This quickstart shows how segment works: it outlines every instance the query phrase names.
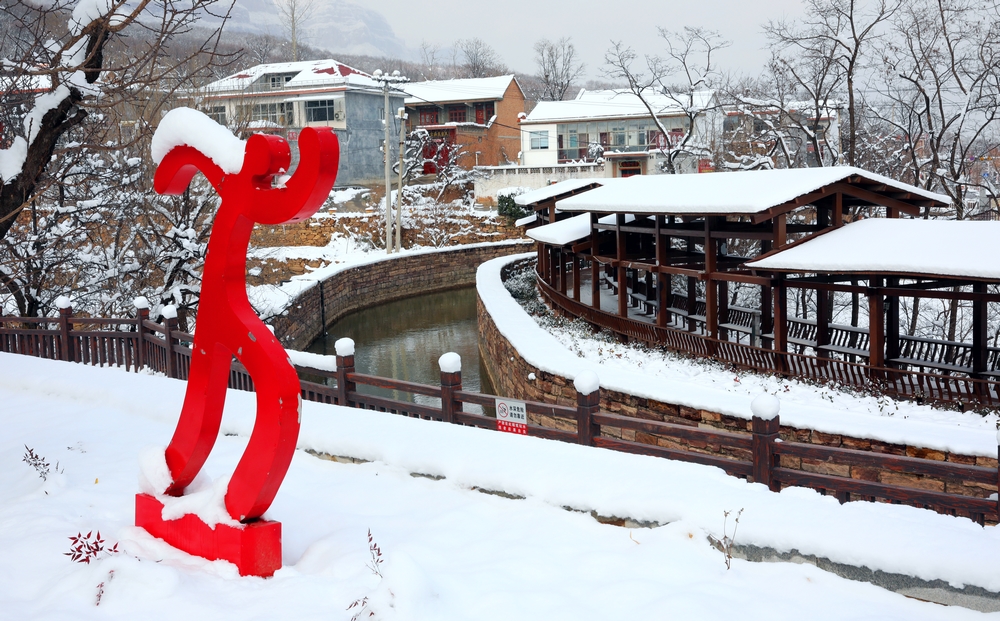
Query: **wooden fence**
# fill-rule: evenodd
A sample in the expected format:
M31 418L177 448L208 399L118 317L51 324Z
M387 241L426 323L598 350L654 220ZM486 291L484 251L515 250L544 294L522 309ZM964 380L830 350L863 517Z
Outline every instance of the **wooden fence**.
M780 418L767 419L753 416L749 434L616 415L600 411L600 391L588 395L578 394L576 407L526 402L529 418L528 435L598 447L719 467L729 474L767 485L773 492L787 486L805 486L836 496L840 501L859 500L901 503L969 517L981 523L1000 521L1000 498L987 497L1000 487L1000 469L806 443L779 439ZM190 368L192 335L179 331L173 318L162 325L149 320L148 310L141 309L135 319L108 319L73 317L71 309L62 309L58 318L0 317L0 351L94 365L120 366L135 371L146 368L173 378L186 379ZM335 372L295 365L299 374L322 381L300 380L304 400L389 412L411 417L490 429L498 427L495 417L467 411L466 404L490 408L495 404L494 396L463 390L461 372L442 373L439 387L357 373L353 356L337 356ZM897 473L959 487L968 493L954 493L873 481L851 475L839 476L786 467L782 457L829 466L860 467L869 472ZM718 342L717 353L747 366L762 364L771 352L729 342ZM435 405L363 393L358 389L365 386L427 397L441 404ZM253 391L253 382L243 366L234 360L229 381L230 388ZM666 446L620 439L625 429L663 440ZM566 421L565 430L533 423L541 419ZM786 353L793 362L801 357Z
M898 368L878 367L845 359L813 356L789 351L783 352L733 340L711 338L696 332L661 326L635 319L614 315L560 294L540 278L536 281L543 298L554 308L633 339L664 346L669 349L703 357L709 357L740 369L798 377L819 382L832 382L872 393L924 402L939 403L970 407L981 406L1000 409L1000 378L979 379L964 375L924 372ZM790 344L798 333L793 328L810 326L808 321L790 322ZM907 337L909 343L921 340Z

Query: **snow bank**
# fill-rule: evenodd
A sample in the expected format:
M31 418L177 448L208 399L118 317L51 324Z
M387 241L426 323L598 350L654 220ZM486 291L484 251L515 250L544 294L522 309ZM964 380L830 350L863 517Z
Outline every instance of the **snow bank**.
M169 111L161 120L151 141L151 154L155 163L159 164L171 149L177 146L186 145L192 147L208 157L225 172L231 174L238 174L243 166L245 151L245 142L237 138L226 128L200 112L189 108L181 107Z
M967 610L924 603L836 577L808 565L734 562L727 572L721 555L707 544L706 535L723 536L723 511L744 508L736 542L794 550L853 565L999 590L1000 529L907 506L858 502L842 505L811 490L787 489L777 494L713 468L369 411L307 402L298 447L373 461L361 464L332 463L297 451L282 487L266 517L282 522L284 568L269 580L238 577L230 564L200 560L176 551L133 527L138 447L171 436L186 384L166 378L0 353L0 399L5 433L0 436L0 459L13 465L0 471L0 498L6 528L0 530L0 608L11 618L138 618L167 621L181 617L229 620L252 618L349 619L349 603L366 597L386 620L420 608L414 619L616 619L625 608L635 618L657 618L665 609L684 619L784 619L839 620L847 618L960 619L981 617ZM254 426L254 394L229 390L221 432L204 472L218 482L198 481L188 492L218 500ZM119 541L126 552L84 566L66 561L67 535L99 528L106 539ZM44 483L20 460L27 443L66 471ZM663 523L658 529L623 529L597 523L586 512ZM386 558L381 580L369 570L368 530ZM514 500L474 492L473 487L526 497ZM103 581L104 599L95 613L95 594ZM447 477L438 482L412 473Z

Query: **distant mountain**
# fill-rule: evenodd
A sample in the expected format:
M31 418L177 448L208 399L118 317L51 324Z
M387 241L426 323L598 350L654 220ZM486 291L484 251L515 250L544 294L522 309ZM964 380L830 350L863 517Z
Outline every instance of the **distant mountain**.
M314 9L304 28L304 36L299 37L301 43L335 53L393 57L397 58L409 56L405 45L395 34L384 16L377 11L346 0L314 0ZM287 35L280 21L278 9L271 0L236 0L231 19L226 26L228 32L240 31L267 34L282 37Z

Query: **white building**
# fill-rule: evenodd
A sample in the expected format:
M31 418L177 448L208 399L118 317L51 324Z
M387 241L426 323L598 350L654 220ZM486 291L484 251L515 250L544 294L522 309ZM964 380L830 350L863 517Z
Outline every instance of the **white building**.
M667 132L660 131L643 102L630 92L615 90L591 91L581 90L576 99L566 101L540 102L521 123L521 162L522 166L539 167L574 162L588 162L603 158L608 164L605 168L607 176L615 177L659 173L664 151L680 142L691 129L687 109L696 110L693 133L687 145L693 149L679 157L678 163L683 172L696 172L699 168L699 160L703 160L711 146L721 134L724 116L714 91L695 92L687 106L682 106L686 95L676 99L662 95L650 95L645 97Z
M385 101L381 84L369 75L331 59L258 65L209 84L200 91L199 107L217 121L239 132L264 132L283 136L294 146L300 130L305 127L331 127L340 140L341 152L337 185L378 183L383 177L382 145L384 138ZM392 89L389 100L389 118L394 121L396 110L404 105L404 93ZM398 125L391 130L390 151L398 153Z

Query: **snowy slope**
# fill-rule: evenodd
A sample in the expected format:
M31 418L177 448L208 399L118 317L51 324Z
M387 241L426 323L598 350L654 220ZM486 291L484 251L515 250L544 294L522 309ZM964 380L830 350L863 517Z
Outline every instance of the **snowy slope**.
M998 529L909 507L838 502L804 489L774 494L709 468L383 414L307 403L299 447L370 460L360 465L323 461L300 450L268 516L283 523L285 567L271 579L239 578L231 564L206 562L178 553L131 526L140 448L168 441L183 397L184 382L4 354L0 356L0 398L5 432L0 438L0 573L0 619L350 619L349 603L366 596L378 619L587 619L656 618L717 619L980 619L979 613L916 601L861 583L850 582L807 565L734 563L727 572L721 554L706 544L706 533L722 534L722 510L745 508L736 540L817 554L849 563L1000 590ZM205 469L210 477L224 476L236 463L252 423L253 395L230 392L221 437ZM126 552L84 566L67 560L68 536L93 529L121 545ZM563 506L667 524L659 528L631 530L597 523L586 513L563 510ZM60 468L44 482L21 459L26 444ZM381 580L367 569L369 528L386 558ZM476 492L472 485L527 497L519 501ZM413 473L446 477L436 481Z

